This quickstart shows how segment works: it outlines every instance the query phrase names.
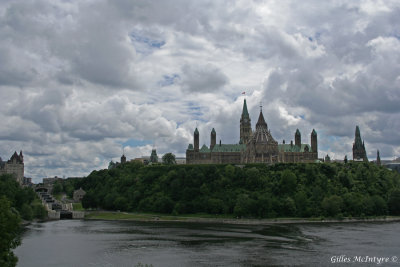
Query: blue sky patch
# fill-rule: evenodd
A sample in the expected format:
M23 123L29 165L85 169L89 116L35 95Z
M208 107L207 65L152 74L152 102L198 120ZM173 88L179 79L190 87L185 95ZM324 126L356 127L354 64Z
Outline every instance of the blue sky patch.
M150 47L155 48L161 48L166 42L162 40L156 40L146 37L134 32L132 32L130 36L131 40L142 43L146 44Z
M124 147L128 146L133 147L143 146L147 145L152 144L152 141L146 140L142 140L130 139L126 141L121 143L122 146Z
M174 84L175 80L180 78L181 77L177 74L173 74L171 75L163 75L163 80L159 81L160 86L162 87L169 86L173 84Z

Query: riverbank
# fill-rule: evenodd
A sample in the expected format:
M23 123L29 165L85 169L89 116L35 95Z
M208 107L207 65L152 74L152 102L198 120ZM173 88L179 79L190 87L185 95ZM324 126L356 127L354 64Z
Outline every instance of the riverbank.
M358 222L385 222L400 221L400 216L385 216L361 218L345 218L341 219L327 218L285 218L263 219L233 218L218 216L220 215L214 216L206 214L196 214L177 216L156 214L140 213L114 212L106 211L86 211L85 220L99 220L132 221L159 222L176 222L199 223L214 223L248 225L257 225L280 224L311 223L335 223Z

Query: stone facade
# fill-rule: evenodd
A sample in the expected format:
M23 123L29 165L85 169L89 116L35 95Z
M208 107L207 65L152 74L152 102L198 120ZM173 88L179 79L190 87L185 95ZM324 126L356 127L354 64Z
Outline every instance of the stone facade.
M238 144L221 144L223 143L216 144L216 133L214 127L211 132L211 137L210 148L204 145L199 149L199 132L197 127L194 132L194 146L189 144L186 154L186 164L208 164L229 163L233 164L254 163L300 162L313 162L318 159L317 134L314 129L311 134L311 145L301 143L301 132L297 129L295 135L295 145L292 141L290 144L279 144L272 136L261 110L257 121L255 130L252 132L250 115L248 113L246 100L244 100L242 114L240 120L240 139Z
M18 183L22 185L24 180L24 164L22 151L21 150L19 156L16 151L8 161L2 161L1 157L0 159L0 175L5 174L12 174L15 178Z
M81 188L79 189L74 191L73 196L74 201L77 202L81 201L85 195L87 193Z

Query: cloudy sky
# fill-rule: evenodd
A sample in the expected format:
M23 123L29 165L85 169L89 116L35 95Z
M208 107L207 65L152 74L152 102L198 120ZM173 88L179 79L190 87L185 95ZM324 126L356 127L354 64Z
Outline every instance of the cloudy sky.
M125 0L75 0L1 0L0 5L0 156L6 161L15 150L23 150L25 157L25 175L39 182L42 177L85 176L93 170L107 167L110 160L119 161L123 148L128 159L148 155L154 145L159 155L170 152L183 157L197 124L200 132L200 142L209 145L210 130L214 127L222 143L237 143L239 139L239 122L245 91L253 128L258 117L260 102L271 133L278 142L293 140L296 128L300 128L303 143L310 143L310 133L314 127L318 133L320 158L327 154L336 159L351 155L355 126L359 124L369 158L374 159L379 148L382 158L392 159L400 154L400 1L320 1L204 0L198 1L176 0L145 1Z

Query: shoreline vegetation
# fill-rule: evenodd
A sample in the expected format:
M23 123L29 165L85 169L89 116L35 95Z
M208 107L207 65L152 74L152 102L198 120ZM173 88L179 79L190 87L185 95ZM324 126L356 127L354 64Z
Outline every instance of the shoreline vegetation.
M391 222L400 221L400 216L382 216L359 218L345 217L347 218L326 218L322 217L310 218L270 218L266 219L248 218L237 218L221 215L199 214L192 214L176 216L165 214L141 213L134 213L111 211L87 211L84 220L124 221L149 222L165 222L200 223L236 224L237 225L258 225L281 224L294 224L299 223L303 224L308 223L343 223L366 222Z
M206 214L208 218L217 216L219 218L256 218L268 220L278 218L369 218L400 215L400 174L369 162L350 162L345 164L333 163L298 163L250 164L239 166L227 164L179 165L165 165L145 166L137 162L127 162L109 170L93 171L89 176L78 181L73 187L84 189L86 193L82 200L82 208L87 210L114 211L133 213L167 214L171 216L181 217L190 214Z
M21 187L12 175L8 174L0 175L0 266L15 266L18 260L13 251L21 242L21 235L22 227L37 219L45 219L47 212L33 190L27 187Z

